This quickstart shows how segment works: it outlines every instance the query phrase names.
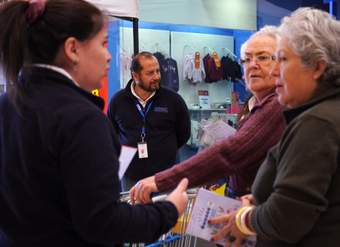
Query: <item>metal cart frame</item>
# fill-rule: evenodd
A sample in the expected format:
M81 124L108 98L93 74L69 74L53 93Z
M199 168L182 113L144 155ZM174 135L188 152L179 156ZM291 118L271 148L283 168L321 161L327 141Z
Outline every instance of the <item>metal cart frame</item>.
M193 206L197 193L197 189L191 189L187 191L188 197L188 203L186 208L183 214L179 219L175 227L167 233L162 235L159 240L154 243L146 245L142 243L124 244L124 247L196 247L197 238L186 234L186 229L189 222L190 217ZM129 197L129 192L121 192L121 201L130 203L131 201ZM155 202L165 199L167 195L159 195L151 199Z

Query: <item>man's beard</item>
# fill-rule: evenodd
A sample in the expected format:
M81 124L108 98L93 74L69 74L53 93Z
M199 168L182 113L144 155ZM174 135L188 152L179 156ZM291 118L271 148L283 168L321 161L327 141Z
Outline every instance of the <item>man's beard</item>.
M144 82L140 81L139 86L141 88L145 91L150 92L154 92L159 89L160 82L158 80L157 84L157 87L153 87L149 86L150 87L145 86ZM154 84L156 83L151 83Z

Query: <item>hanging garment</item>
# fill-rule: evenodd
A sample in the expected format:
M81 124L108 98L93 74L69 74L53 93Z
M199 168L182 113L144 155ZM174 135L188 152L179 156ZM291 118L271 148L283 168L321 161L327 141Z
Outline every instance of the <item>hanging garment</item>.
M157 59L159 63L160 67L161 80L160 83L162 87L165 87L172 90L176 92L179 90L179 80L177 63L174 59L170 58L165 58L165 57L161 52L157 52L153 54Z
M204 81L206 73L205 75L205 72L203 62L203 60L202 60L199 52L195 52L195 55L192 60L193 66L192 74L192 78L191 82L195 84L196 84L200 82Z
M166 59L165 59L163 64L162 65L163 74L162 76L161 85L172 90L176 92L179 90L179 79L177 61L172 58L168 58Z
M231 72L233 65L233 61L228 56L224 56L221 58L222 72L222 78L225 80L231 80L231 76L232 72Z
M205 82L210 83L216 82L222 79L222 68L220 63L218 60L218 56L216 56L217 54L215 51L216 54L212 55L215 57L210 56L210 54L208 54L203 58L203 62L206 75L205 80Z
M240 80L242 80L242 72L241 67L238 62L228 56L223 56L221 60L222 70L222 75L223 79L228 80L230 80L234 82Z
M234 81L238 81L242 80L243 75L241 66L235 59L234 61L234 70L233 68L234 73L232 77L233 82Z
M193 66L193 61L192 63L193 58L193 54L188 54L184 56L183 61L183 79L191 81L192 80Z

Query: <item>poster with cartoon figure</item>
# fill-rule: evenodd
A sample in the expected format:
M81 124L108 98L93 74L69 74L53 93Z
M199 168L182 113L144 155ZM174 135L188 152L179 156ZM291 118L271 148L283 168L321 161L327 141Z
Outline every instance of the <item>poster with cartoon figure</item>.
M223 226L221 225L212 225L208 224L208 219L212 217L228 213L237 209L241 206L241 202L237 200L222 196L220 196L210 191L201 188L198 192L186 233L206 240L210 241L211 237ZM246 239L242 245L242 247L250 247L255 246L256 242L256 238L252 236ZM216 241L216 243L224 246L227 240L228 239L222 239L224 240Z

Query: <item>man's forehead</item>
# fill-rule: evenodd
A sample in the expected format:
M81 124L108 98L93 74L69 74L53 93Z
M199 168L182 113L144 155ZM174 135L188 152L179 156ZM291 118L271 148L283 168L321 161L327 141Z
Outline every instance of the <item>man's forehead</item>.
M269 54L273 53L273 50L271 49L256 49L252 50L248 50L248 52L246 49L245 53L244 51L245 55L249 56L250 55L257 55L266 54L270 53Z
M143 64L156 64L154 63L158 64L158 60L154 57L143 57L140 59L140 63Z
M273 38L267 37L258 37L249 41L246 46L244 50L245 55L250 54L255 54L268 53L274 53L277 46L277 42Z
M150 58L149 59L145 59L141 64L142 65L142 69L146 71L151 71L159 68L159 64L157 60L158 59L154 59Z
M152 56L150 57L141 57L140 59L140 63L147 63L149 64L154 63L158 63L158 61L156 57Z
M266 45L268 46L261 44L263 45L250 45L245 48L244 53L246 55L258 55L265 54L269 53L270 54L274 53L276 49L276 45Z

